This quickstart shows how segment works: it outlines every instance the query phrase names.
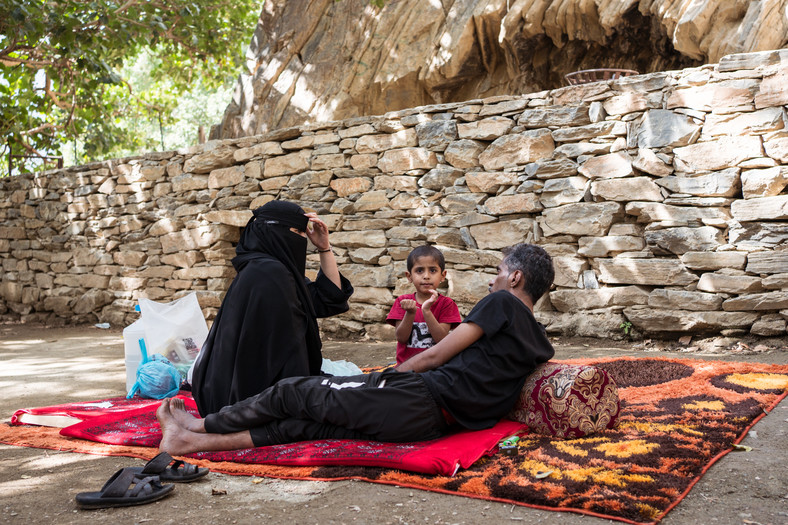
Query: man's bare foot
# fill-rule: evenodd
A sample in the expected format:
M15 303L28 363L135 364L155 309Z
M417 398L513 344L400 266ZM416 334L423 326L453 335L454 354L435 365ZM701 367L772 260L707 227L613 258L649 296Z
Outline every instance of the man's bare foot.
M193 416L187 410L183 399L179 398L171 398L169 401L169 409L171 414L182 428L184 428L193 432L205 432L201 420Z
M159 446L159 450L166 452L174 456L178 456L196 451L190 437L194 434L187 429L181 427L170 409L170 399L164 399L156 412L156 416L162 431L162 439Z
M183 410L172 407L173 403L169 399L165 399L157 410L156 415L162 431L162 439L159 446L159 450L174 456L181 456L189 453L202 451L233 450L252 448L254 444L249 430L227 434L214 434L206 433L204 427L204 420L195 418ZM177 418L183 416L177 413L182 411L190 420L189 425L199 425L200 432L192 431L180 425Z

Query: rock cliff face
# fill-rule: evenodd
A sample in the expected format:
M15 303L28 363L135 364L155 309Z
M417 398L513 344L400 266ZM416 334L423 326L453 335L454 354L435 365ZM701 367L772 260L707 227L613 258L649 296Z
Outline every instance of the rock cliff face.
M233 100L227 109L222 124L213 128L211 138L236 138L306 123L324 122L430 104L469 100L484 97L536 92L565 85L564 75L577 70L605 67L633 69L643 73L679 69L717 61L726 54L783 48L788 42L788 0L389 0L383 10L372 7L364 0L267 0L247 54L247 72L240 76Z

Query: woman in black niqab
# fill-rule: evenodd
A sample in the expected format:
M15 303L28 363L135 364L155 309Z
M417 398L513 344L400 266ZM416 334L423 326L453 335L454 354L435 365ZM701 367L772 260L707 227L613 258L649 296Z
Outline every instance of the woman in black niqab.
M321 345L317 319L348 311L347 301L353 290L349 282L339 273L328 239L328 227L313 213L307 214L294 202L272 201L255 210L241 235L232 264L238 273L227 293L195 364L192 377L193 394L201 416L216 412L223 407L256 394L283 378L295 376L319 375L322 362ZM305 278L307 235L320 252L321 269L315 282Z

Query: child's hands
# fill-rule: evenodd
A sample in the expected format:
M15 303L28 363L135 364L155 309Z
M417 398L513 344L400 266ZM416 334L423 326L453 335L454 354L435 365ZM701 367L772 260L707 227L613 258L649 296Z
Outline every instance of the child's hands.
M430 312L433 305L437 299L439 294L435 289L429 290L430 298L422 304L422 312Z
M415 314L418 308L418 303L414 300L408 299L404 299L400 302L400 306L407 312L410 313Z

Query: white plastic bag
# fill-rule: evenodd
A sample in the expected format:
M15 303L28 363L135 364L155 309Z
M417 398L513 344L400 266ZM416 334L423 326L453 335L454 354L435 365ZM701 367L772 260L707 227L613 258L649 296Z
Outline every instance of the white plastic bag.
M208 328L197 299L196 293L192 293L169 303L159 303L146 299L139 299L142 322L144 329L148 354L160 354L168 359L178 370L184 378L199 352L208 334Z
M344 360L332 361L323 357L321 368L321 372L330 374L334 376L349 376L362 374L363 372L358 366L351 362Z

